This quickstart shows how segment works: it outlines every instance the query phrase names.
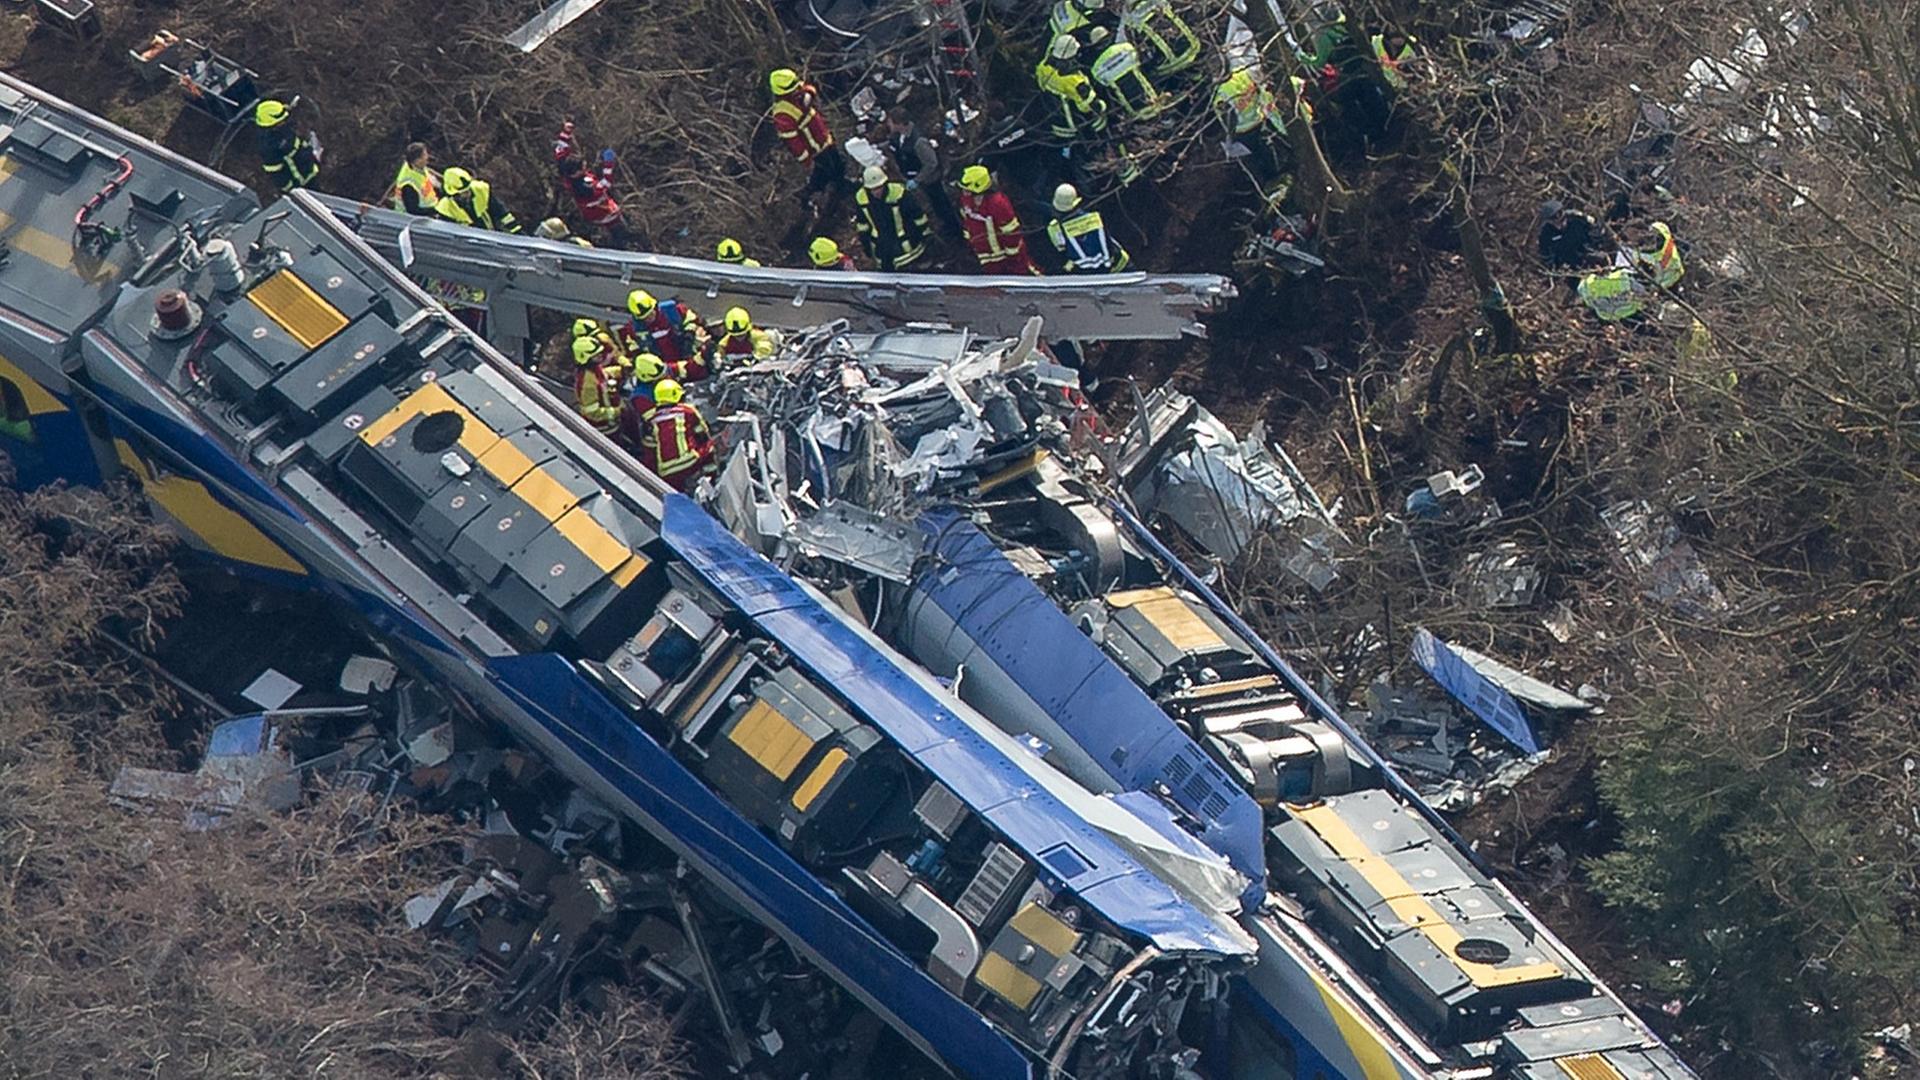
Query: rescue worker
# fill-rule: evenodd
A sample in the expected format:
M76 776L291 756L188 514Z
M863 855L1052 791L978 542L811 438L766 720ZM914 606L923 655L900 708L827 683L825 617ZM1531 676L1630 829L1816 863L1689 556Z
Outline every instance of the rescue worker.
M1396 92L1404 92L1408 87L1414 53L1415 40L1399 30L1389 30L1383 33L1372 35L1369 40L1374 59L1379 66L1381 76L1389 88Z
M317 177L320 166L317 152L307 139L292 128L290 107L277 99L263 99L256 105L254 113L259 151L264 170L282 193L309 186Z
M1254 176L1263 187L1288 172L1291 156L1287 139L1287 117L1261 74L1254 67L1243 67L1234 71L1214 88L1213 105L1233 137L1246 147L1252 156Z
M1048 236L1054 247L1062 253L1068 273L1117 273L1126 270L1130 264L1130 257L1123 247L1108 234L1100 212L1084 207L1082 198L1072 184L1063 183L1056 188L1052 204L1056 214L1048 226Z
M812 166L808 186L802 194L803 202L819 191L837 188L845 182L845 168L840 151L819 108L819 92L811 84L804 82L796 71L790 68L779 68L769 74L768 81L773 100L769 110L769 116L775 129L796 161Z
M1081 47L1072 36L1062 35L1054 39L1048 55L1035 66L1035 81L1041 90L1055 98L1059 111L1051 122L1051 132L1057 138L1070 142L1105 131L1108 121L1107 104L1088 75L1078 69L1077 60Z
M742 245L735 239L728 237L721 240L716 244L715 255L718 262L758 269L762 265L758 260L746 256Z
M1146 120L1158 115L1172 103L1172 99L1160 93L1147 78L1143 70L1138 48L1129 41L1115 41L1104 48L1091 65L1090 73L1094 83L1105 91L1107 96L1117 101L1135 120Z
M653 407L643 415L640 451L641 460L672 487L684 493L691 490L701 474L713 463L713 445L705 420L696 409L684 402L684 389L675 379L663 378L653 386Z
M430 149L425 143L416 141L408 144L405 149L402 162L389 189L389 201L392 209L416 216L432 216L439 197L440 174L430 167Z
M946 165L933 141L922 134L917 125L902 113L896 112L886 116L886 138L882 144L893 162L908 192L923 195L935 215L939 217L950 235L960 235L962 225L955 206L946 189Z
M1169 0L1133 0L1127 12L1124 23L1130 39L1139 42L1147 56L1147 65L1156 77L1164 78L1178 74L1192 67L1202 53L1202 44L1188 23L1180 17Z
M815 269L828 270L855 271L859 268L851 257L842 252L837 243L829 237L822 236L813 238L808 249L810 260Z
M1682 257L1670 227L1663 221L1653 221L1649 227L1651 246L1633 251L1633 261L1642 274L1661 288L1670 289L1680 283L1685 271Z
M743 307L736 306L729 309L724 315L723 326L724 331L714 344L713 351L717 366L731 367L748 364L757 359L772 358L776 349L776 344L769 333L754 326L750 313Z
M574 235L564 220L558 217L549 217L538 224L534 232L535 236L544 239L586 247L593 247L592 243L585 238Z
M901 183L891 182L884 168L873 164L864 170L861 189L855 193L857 229L869 254L883 271L898 271L912 264L924 255L927 226L926 212Z
M609 437L618 433L621 409L622 383L624 370L617 360L617 352L611 351L592 336L575 338L571 348L576 366L575 379L575 396L576 408L580 415Z
M995 190L991 173L983 164L975 164L964 168L960 178L960 212L967 240L984 274L1039 275L1040 271L1033 262L1026 247L1021 224L1008 197L1001 191Z
M571 197L582 220L591 228L603 231L607 240L614 246L623 246L628 236L621 206L611 193L617 156L611 148L602 149L596 165L590 168L583 162L579 152L573 122L566 121L555 139L554 153L560 186Z
M653 353L669 364L681 362L697 355L704 330L697 315L676 300L659 301L647 290L637 289L629 293L627 304L631 317L620 333L627 351L632 354Z
M476 178L465 168L455 167L445 171L442 178L443 195L434 206L440 218L459 224L518 235L522 230L518 221L505 205L492 197L490 183Z
M610 357L624 364L628 363L627 354L617 336L599 320L586 317L577 317L571 325L571 338L576 342L582 339L590 339L603 348Z
M1603 322L1616 323L1632 319L1640 315L1644 307L1645 286L1637 279L1629 268L1622 267L1606 271L1595 271L1582 276L1577 287L1577 295L1593 314Z

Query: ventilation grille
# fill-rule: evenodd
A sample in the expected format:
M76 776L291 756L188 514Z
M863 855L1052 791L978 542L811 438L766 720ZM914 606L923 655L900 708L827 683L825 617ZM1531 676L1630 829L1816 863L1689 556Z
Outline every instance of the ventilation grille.
M1556 1064L1572 1080L1625 1080L1624 1075L1602 1056L1590 1053L1557 1060Z
M345 328L350 320L290 270L282 269L248 292L248 299L304 347L314 349Z
M956 909L974 927L984 927L1021 879L1025 866L1021 857L1005 845L994 842L988 849L983 863L957 902Z

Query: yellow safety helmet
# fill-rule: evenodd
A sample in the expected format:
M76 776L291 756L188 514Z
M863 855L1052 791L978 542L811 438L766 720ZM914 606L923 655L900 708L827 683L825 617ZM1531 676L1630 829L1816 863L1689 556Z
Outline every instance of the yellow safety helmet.
M635 379L641 382L651 383L665 376L667 369L665 362L656 354L649 352L644 352L632 357L632 369Z
M601 344L594 336L576 337L572 344L572 353L575 363L582 366L591 363L601 350Z
M442 188L448 195L456 195L468 189L472 185L474 178L468 170L458 167L445 169L442 175Z
M751 330L753 326L750 314L744 307L737 306L728 309L724 316L724 326L729 333L744 333Z
M810 244L808 249L811 260L816 267L825 268L834 266L842 256L836 241L824 236L815 238Z
M288 107L281 101L274 99L266 99L259 102L256 107L254 117L256 125L263 128L275 127L287 120L290 114Z
M716 246L716 257L718 261L736 264L741 263L745 257L744 249L738 241L729 237L721 239Z
M600 323L594 319L585 317L575 318L571 328L572 334L575 339L590 337L598 333L601 328Z
M1069 183L1061 183L1055 190L1052 201L1053 209L1057 212L1064 213L1072 210L1081 204L1082 200L1075 186Z
M684 397L684 392L680 382L671 378L661 378L653 387L653 400L658 404L666 405L680 403Z
M966 167L962 172L958 184L963 190L977 194L984 193L990 188L992 181L991 173L984 165L976 164Z
M780 68L769 72L769 86L772 93L777 96L782 96L792 93L801 86L801 80L799 74L791 68Z
M643 318L649 316L657 307L657 301L652 294L644 290L636 290L630 292L627 299L627 306L632 315Z

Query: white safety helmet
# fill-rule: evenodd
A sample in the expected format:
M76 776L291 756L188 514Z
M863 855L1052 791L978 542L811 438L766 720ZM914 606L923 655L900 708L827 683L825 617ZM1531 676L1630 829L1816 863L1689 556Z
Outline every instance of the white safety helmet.
M1075 186L1070 183L1062 183L1055 190L1052 201L1052 206L1056 212L1063 213L1070 211L1079 206L1082 200Z
M888 182L888 177L885 169L879 165L867 165L862 173L863 188L876 189L885 187Z
M1062 60L1069 60L1074 58L1080 50L1079 42L1070 34L1060 34L1051 42L1050 55L1053 59Z

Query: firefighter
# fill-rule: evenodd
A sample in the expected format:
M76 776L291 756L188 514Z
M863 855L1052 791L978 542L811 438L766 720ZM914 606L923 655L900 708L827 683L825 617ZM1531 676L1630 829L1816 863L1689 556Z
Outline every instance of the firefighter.
M535 237L563 243L569 243L583 247L593 247L592 243L585 238L573 234L569 226L560 217L549 217L538 224L534 232Z
M575 378L575 404L580 415L602 432L611 436L618 432L621 409L622 382L624 369L618 361L618 352L607 349L602 342L589 336L575 338L571 348L576 367Z
M320 166L318 154L309 141L292 128L290 107L277 99L264 99L255 106L254 116L263 168L282 193L310 186L317 177Z
M1175 10L1170 0L1135 0L1129 7L1124 22L1130 38L1141 43L1147 53L1148 66L1156 77L1165 78L1185 71L1193 66L1201 56L1202 44L1189 25Z
M392 209L416 216L432 216L439 197L440 174L430 166L430 149L424 142L411 142L406 146L402 162L389 189L389 201Z
M610 357L623 364L627 364L627 354L617 336L600 320L586 317L577 317L571 325L571 335L573 340L590 339L603 348Z
M672 378L662 378L653 388L653 407L645 413L641 427L640 458L659 476L678 491L688 492L702 473L711 467L714 455L711 437L704 419L695 407L685 403L683 387Z
M763 265L756 259L748 257L739 241L729 237L721 240L717 243L715 253L716 260L723 263L757 269Z
M697 315L676 300L659 301L644 289L635 289L628 294L628 307L631 317L621 332L623 342L629 353L651 352L669 364L681 362L697 354L705 331Z
M640 419L652 409L654 388L660 380L669 376L669 369L664 361L650 353L643 353L632 358L628 384L628 407L622 412L620 422L622 439L636 449L641 443Z
M725 313L723 323L724 332L714 343L713 351L716 366L731 367L750 363L754 360L772 358L777 347L769 333L754 326L750 313L743 307L735 306Z
M492 196L490 183L476 178L465 168L454 167L445 171L442 178L443 194L434 207L440 218L459 224L512 234L521 233L521 226L510 210Z
M808 184L802 195L803 203L819 191L837 188L845 182L845 168L840 151L819 108L819 94L816 88L802 80L797 72L790 68L779 68L769 74L768 83L773 99L769 113L773 126L796 161L812 166Z
M1091 65L1090 72L1093 82L1104 91L1106 96L1116 100L1133 119L1143 121L1160 115L1174 100L1161 93L1145 75L1137 46L1128 41L1115 41L1101 50Z
M1130 264L1130 257L1123 247L1110 236L1099 211L1087 209L1076 188L1071 184L1063 183L1056 188L1053 199L1056 215L1048 225L1048 236L1054 247L1063 254L1066 270L1070 273L1115 273L1125 271Z
M591 228L602 231L612 246L623 246L628 236L621 207L611 192L617 156L611 148L602 149L597 164L590 168L582 161L572 121L566 121L562 126L554 144L554 154L560 185L573 200L582 220Z
M808 251L810 260L814 268L824 270L854 271L858 269L857 264L839 248L838 244L829 237L819 236L810 241Z
M882 271L897 271L909 266L924 255L928 223L926 213L917 199L908 192L903 184L890 181L885 169L872 164L864 170L861 189L855 194L856 210L856 227L869 253Z
M1051 122L1051 132L1055 137L1070 142L1105 131L1108 122L1107 105L1088 75L1079 70L1075 61L1082 48L1070 34L1055 38L1048 54L1035 66L1035 80L1041 90L1054 97L1059 111Z
M984 274L1039 275L1040 271L1028 254L1020 222L1008 197L994 188L991 172L983 164L973 164L963 170L959 182L962 193L959 202L966 238Z

